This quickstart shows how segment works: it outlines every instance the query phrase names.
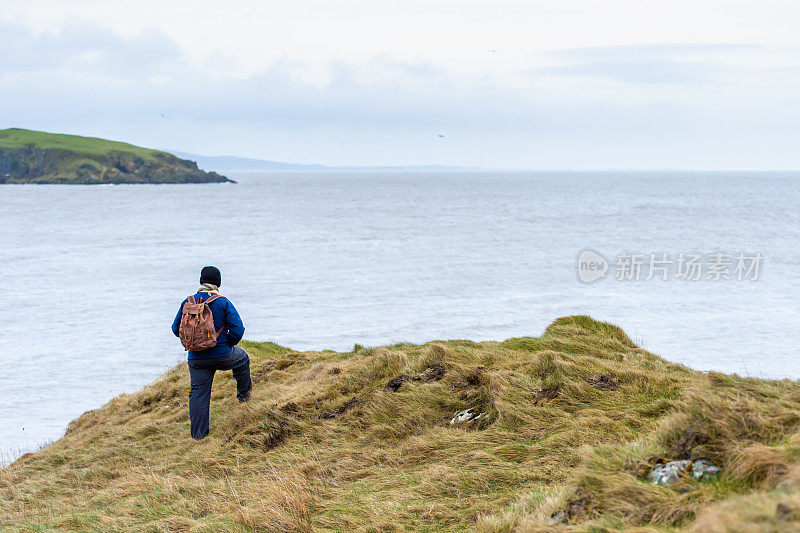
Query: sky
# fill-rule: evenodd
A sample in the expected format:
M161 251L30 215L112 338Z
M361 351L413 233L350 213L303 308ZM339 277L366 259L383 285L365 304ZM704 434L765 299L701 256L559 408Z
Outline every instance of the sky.
M800 2L793 0L673 0L383 1L188 1L0 0L0 128L13 127L104 137L150 147L207 155L232 155L289 162L337 165L397 165L440 164L516 169L592 170L596 169L800 170Z

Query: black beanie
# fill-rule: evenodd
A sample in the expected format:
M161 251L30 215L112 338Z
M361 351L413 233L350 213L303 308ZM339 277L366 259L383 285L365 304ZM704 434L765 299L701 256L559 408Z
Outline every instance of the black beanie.
M209 283L217 286L217 287L221 286L221 275L220 270L213 266L205 266L201 271L200 280L200 284Z

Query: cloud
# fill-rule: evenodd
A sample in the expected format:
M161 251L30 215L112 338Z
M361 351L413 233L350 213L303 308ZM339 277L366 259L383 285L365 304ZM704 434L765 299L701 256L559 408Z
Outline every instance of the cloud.
M147 146L210 154L224 153L288 161L335 164L398 164L439 163L508 167L571 168L675 165L676 156L698 168L725 159L733 142L737 156L758 153L739 149L756 142L778 155L798 132L796 122L785 111L798 105L797 91L778 93L774 83L748 86L735 79L736 66L728 63L731 57L757 50L749 45L671 44L564 49L530 55L531 64L482 65L465 72L425 57L410 59L385 51L360 59L301 60L288 54L268 66L228 75L230 61L244 61L246 57L229 57L226 52L192 56L163 31L145 28L123 35L92 24L73 24L40 34L8 24L0 26L0 128L15 126L121 139ZM757 125L770 123L771 130L765 135ZM679 83L695 83L689 91Z
M626 83L665 84L720 81L730 69L730 60L738 54L760 50L761 46L746 44L720 43L655 43L651 44L589 47L554 50L547 52L545 56L565 63L533 69L535 73L556 76L583 77L603 79Z
M29 72L45 72L68 68L73 72L92 73L118 77L148 76L162 69L171 67L181 56L179 46L161 31L156 29L145 29L132 36L122 36L96 25L75 23L57 30L36 35L29 30L8 24L0 24L0 73L5 76Z
M628 60L649 60L659 58L670 58L691 56L695 57L700 56L715 55L757 50L764 47L753 44L729 43L649 43L645 44L606 46L597 46L550 50L546 54L552 57L571 60L586 61L596 60L601 61Z
M705 82L714 80L720 72L724 70L721 64L710 62L686 62L666 60L632 60L630 61L601 61L569 64L540 68L534 71L543 74L566 76L578 76L599 78L628 83L651 83L655 84L669 83Z

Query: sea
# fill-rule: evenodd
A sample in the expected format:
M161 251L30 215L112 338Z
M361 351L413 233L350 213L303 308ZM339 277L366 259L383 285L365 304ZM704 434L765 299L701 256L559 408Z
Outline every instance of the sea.
M580 314L620 325L640 347L692 368L774 379L799 379L800 173L688 172L426 172L365 170L348 172L241 172L229 174L236 184L80 186L0 184L0 460L5 463L60 438L71 420L122 393L135 392L186 357L170 328L181 300L196 290L201 267L214 264L222 270L222 291L241 312L249 341L271 341L299 350L351 350L356 343L367 346L446 339L496 340L539 335L557 317Z

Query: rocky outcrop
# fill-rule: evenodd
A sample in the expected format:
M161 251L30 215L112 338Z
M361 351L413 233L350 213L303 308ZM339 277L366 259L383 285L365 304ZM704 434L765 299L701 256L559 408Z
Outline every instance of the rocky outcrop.
M484 429L490 425L492 421L490 413L482 412L476 407L472 407L456 413L450 421L451 426L461 427L471 429Z
M55 148L43 148L31 144L18 148L8 148L0 147L0 183L58 183L62 184L143 183L197 183L228 182L233 181L217 173L200 170L194 162L182 159L167 153L154 151L151 158L146 159L134 153L122 151L111 151L100 155L86 154Z
M655 467L649 475L648 480L652 483L658 485L669 485L675 483L684 475L689 475L702 481L708 481L716 479L722 468L713 465L705 460L701 459L696 461L686 460L671 461Z

